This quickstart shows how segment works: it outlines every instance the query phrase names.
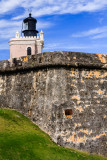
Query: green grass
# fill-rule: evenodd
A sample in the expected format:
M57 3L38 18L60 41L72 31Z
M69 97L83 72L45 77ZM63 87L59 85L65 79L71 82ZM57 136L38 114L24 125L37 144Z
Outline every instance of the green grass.
M16 111L7 109L0 109L0 160L107 160L107 158L95 155L89 155L88 153L80 152L76 150L73 150L57 146L54 142L52 142L49 136L42 131L34 124L27 118L22 115Z

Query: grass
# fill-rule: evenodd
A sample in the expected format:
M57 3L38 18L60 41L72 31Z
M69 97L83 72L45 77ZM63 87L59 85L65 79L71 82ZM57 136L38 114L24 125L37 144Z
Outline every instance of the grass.
M16 111L7 109L0 109L0 160L107 160L107 158L102 157L97 155L89 155L88 153L80 152L76 150L73 150L58 146L53 142L51 140L49 136L42 131L34 124L27 118L22 115Z

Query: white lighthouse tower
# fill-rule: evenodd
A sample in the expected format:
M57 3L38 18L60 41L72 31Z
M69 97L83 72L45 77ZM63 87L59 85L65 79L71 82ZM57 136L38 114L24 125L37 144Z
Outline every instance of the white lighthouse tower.
M12 58L16 58L29 55L33 55L42 53L42 49L44 48L44 34L42 30L39 34L39 36L37 36L38 31L36 30L36 26L37 20L31 16L31 13L30 13L28 18L25 18L23 21L24 26L24 30L22 31L24 35L23 37L20 37L18 30L15 34L16 34L16 37L11 39L10 39L9 43L10 47L10 59Z

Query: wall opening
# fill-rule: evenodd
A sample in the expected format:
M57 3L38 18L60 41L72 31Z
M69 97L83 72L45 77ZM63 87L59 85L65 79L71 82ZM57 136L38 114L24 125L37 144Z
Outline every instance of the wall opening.
M31 55L31 47L28 47L27 50L27 55Z
M31 117L32 115L32 109L29 109L28 112L28 116Z
M65 113L66 118L68 118L72 119L72 113L73 115L72 109L67 109L66 108Z

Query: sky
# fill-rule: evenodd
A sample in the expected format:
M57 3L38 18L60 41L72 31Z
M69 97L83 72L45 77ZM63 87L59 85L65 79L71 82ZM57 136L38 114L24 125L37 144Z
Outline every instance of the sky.
M107 0L52 0L0 0L0 60L10 59L10 51L8 42L10 38L14 38L16 31L21 32L22 26L22 22L24 18L28 17L30 9L32 12L32 17L37 18L37 29L40 33L41 29L45 33L44 35L45 43L44 47L43 52L54 51L72 51L79 52L96 53L107 54Z

